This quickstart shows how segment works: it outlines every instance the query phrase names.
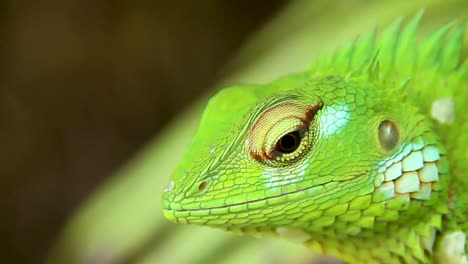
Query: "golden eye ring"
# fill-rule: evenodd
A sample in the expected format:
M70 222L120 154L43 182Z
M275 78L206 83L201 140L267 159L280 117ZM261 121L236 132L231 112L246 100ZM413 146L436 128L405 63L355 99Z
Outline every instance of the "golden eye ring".
M297 160L303 156L311 146L315 134L314 123L314 117L323 106L322 102L311 106L301 102L291 101L277 104L265 110L255 120L248 133L246 144L251 158L259 162L267 164L271 166L281 166L285 164L281 162L291 162Z

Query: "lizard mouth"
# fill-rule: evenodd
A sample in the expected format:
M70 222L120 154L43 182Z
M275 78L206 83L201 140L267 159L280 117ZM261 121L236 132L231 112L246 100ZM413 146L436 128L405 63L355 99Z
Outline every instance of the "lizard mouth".
M183 209L174 209L170 208L177 203L167 203L167 206L165 206L164 210L178 212L202 211L205 210L213 210L226 208L239 206L263 201L268 201L268 200L276 198L298 193L303 192L312 188L314 187L308 187L310 188L305 188L294 191L271 196L257 199L249 200L241 202L233 203L219 206L215 206L203 208Z
M198 224L205 224L205 222L213 222L208 220L215 218L221 219L222 218L227 220L232 219L247 218L247 212L249 217L256 214L265 214L263 210L276 211L272 208L278 208L278 213L282 207L281 205L294 202L295 204L299 200L308 199L315 200L324 196L328 192L333 190L331 189L325 189L323 185L319 185L279 194L257 199L255 199L216 206L188 208L180 203L174 202L168 199L164 199L164 215L168 220L179 223L191 223L196 224L199 222L204 222Z

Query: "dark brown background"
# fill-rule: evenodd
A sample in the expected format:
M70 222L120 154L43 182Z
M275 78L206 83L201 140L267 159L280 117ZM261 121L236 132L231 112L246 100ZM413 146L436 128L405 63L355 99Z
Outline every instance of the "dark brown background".
M70 214L88 194L162 128L174 116L217 80L225 64L245 39L271 17L284 1L218 1L214 0L196 1L165 1L145 0L123 1L85 0L5 0L0 2L0 127L1 227L1 263L40 263L52 241Z

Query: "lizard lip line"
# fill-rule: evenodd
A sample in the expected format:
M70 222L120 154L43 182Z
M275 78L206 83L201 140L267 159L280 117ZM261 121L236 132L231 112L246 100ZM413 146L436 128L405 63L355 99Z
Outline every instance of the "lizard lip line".
M182 212L201 211L210 210L221 209L229 207L241 206L242 205L258 202L267 200L281 197L287 195L299 193L304 192L311 189L316 188L324 185L316 185L318 186L313 186L306 188L301 189L294 191L280 194L263 198L241 202L220 206L211 207L203 208L175 210L170 209L172 203L169 203L167 208L163 209L168 212ZM302 199L305 197L297 197ZM312 196L310 197L314 197L316 196Z

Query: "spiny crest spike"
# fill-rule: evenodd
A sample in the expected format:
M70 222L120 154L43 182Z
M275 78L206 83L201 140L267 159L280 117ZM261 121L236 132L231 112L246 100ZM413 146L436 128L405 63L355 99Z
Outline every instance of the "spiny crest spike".
M372 59L372 55L374 54L376 34L377 34L377 25L374 25L373 29L367 34L362 37L360 37L354 46L354 52L353 57L350 64L353 65L360 65L359 69L360 68L361 68L365 65Z
M451 36L450 36L448 40L444 45L442 52L440 61L441 65L441 71L451 71L455 69L459 66L460 62L460 55L462 51L463 47L463 43L465 27L465 23L460 23L455 29Z
M346 74L344 79L347 80L348 80L353 76L354 72L350 71L350 72L347 73L349 74Z
M356 39L354 39L354 40L350 42L336 53L335 52L334 61L335 65L340 65L342 66L344 71L348 71L350 68L354 50Z
M462 78L466 80L468 83L468 59L464 61L460 69L461 74Z
M403 18L399 18L384 31L376 40L377 30L376 26L367 34L352 41L345 46L329 56L325 56L312 66L317 71L331 71L335 74L347 74L348 78L357 75L366 75L373 80L383 80L390 75L404 79L408 76L412 76L417 70L422 68L435 70L433 72L460 70L461 56L465 27L465 23L458 23L457 27L453 29L454 21L441 27L420 43L416 42L419 26L424 15L424 10L421 10L402 28ZM451 34L447 35L451 29Z
M445 44L444 40L450 28L453 26L454 22L450 22L445 25L433 33L420 45L419 52L419 56L418 66L426 67L430 67L437 66L443 49Z
M395 57L395 61L398 65L399 72L406 74L412 74L416 67L417 55L416 35L422 18L424 14L424 8L417 13L417 14L405 27L400 35L398 43L396 49Z
M384 72L387 72L392 69L394 65L396 49L399 39L401 26L403 19L402 17L399 17L381 36L378 44L381 51L380 52L379 59L382 66Z
M403 80L400 84L397 89L400 90L404 90L407 86L409 83L411 79L411 78L408 77L407 79Z
M368 69L368 74L369 80L377 80L379 79L380 65L379 58L380 48L375 54L373 58L369 64Z

